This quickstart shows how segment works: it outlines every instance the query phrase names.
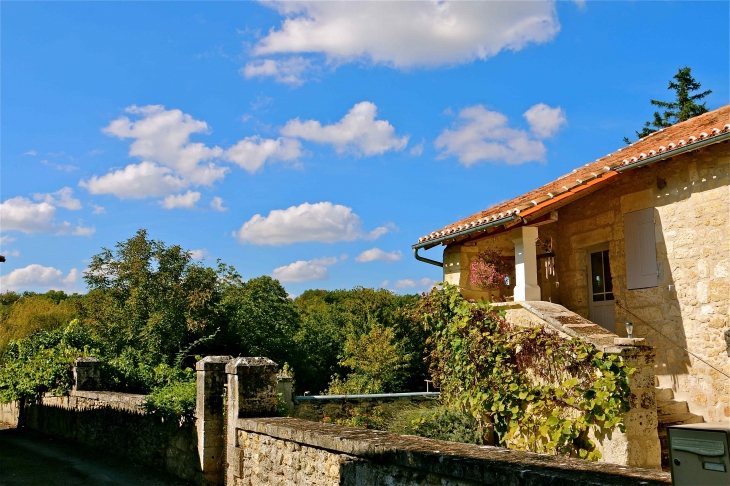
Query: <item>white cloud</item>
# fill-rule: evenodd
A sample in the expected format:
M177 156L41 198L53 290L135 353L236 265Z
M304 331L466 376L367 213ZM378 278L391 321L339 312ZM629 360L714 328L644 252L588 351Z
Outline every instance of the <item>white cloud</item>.
M349 151L359 155L369 156L383 153L390 150L401 151L407 146L408 136L397 137L393 126L387 120L375 120L377 113L377 108L375 104L365 101L356 104L341 120L333 124L323 126L319 121L314 120L300 121L299 118L291 120L282 128L281 132L284 136L295 137L310 141L332 145L338 153Z
M397 280L394 284L396 288L407 289L424 288L429 289L438 284L439 282L435 280L428 278L424 278L420 279L409 279Z
M201 193L188 190L187 192L183 194L166 196L160 203L161 206L166 209L182 208L189 209L194 208L201 196Z
M239 71L241 75L248 79L256 77L262 78L271 77L277 82L286 84L299 85L304 82L303 74L311 68L311 61L300 56L296 56L286 59L277 60L269 59L256 60L249 62Z
M390 282L389 280L384 280L379 284L379 288L385 288L389 286Z
M285 138L269 139L263 139L257 135L256 136L248 137L240 141L226 151L224 157L228 160L237 164L246 170L251 173L255 172L259 169L268 161L294 161L302 155L301 147L301 143L297 140Z
M567 121L564 110L560 107L552 108L543 103L539 103L527 110L523 115L528 122L531 130L537 138L549 138L555 135L557 132Z
M171 169L163 167L151 162L146 161L139 164L131 164L122 169L110 172L100 177L94 176L87 181L83 180L79 182L80 186L85 188L92 194L111 194L122 199L136 199L149 197L162 196L184 189L188 185L186 181L174 175Z
M51 232L55 227L54 221L56 208L50 204L46 202L36 204L24 197L19 196L7 200L0 204L0 222L2 231L10 231L14 230L26 233L43 232Z
M321 202L316 204L305 203L282 210L272 210L267 217L257 214L243 224L239 231L233 233L241 243L250 243L260 245L283 245L301 242L309 242L313 241L329 243L340 241L353 241L368 236L362 229L362 222L359 216L352 212L351 208L341 205L336 205L329 202Z
M386 225L378 227L371 231L366 235L363 238L367 240L375 240L379 238L384 235L393 231L397 231L399 229L392 223L387 223Z
M79 225L74 228L71 232L72 235L79 236L90 236L94 234L95 232L95 227L84 227L81 222L82 221L79 221Z
M420 143L412 147L409 152L411 156L418 156L422 155L425 143L425 140L422 140Z
M211 208L215 210L215 211L224 212L228 210L228 208L223 206L223 199L220 197L216 196L211 200L210 204Z
M14 250L8 250L6 251L4 256L9 256L16 257L20 256L20 251L16 249Z
M22 155L36 156L37 154L38 153L34 150L30 150L28 151L23 153Z
M300 282L312 280L325 280L329 278L327 267L333 265L338 261L337 257L322 257L324 258L315 259L308 261L298 261L285 266L276 268L272 273L272 277L284 282Z
M91 204L91 205L93 208L93 214L103 214L106 212L104 207L99 205Z
M15 238L11 236L0 236L0 246L3 245L16 241L16 238Z
M363 252L355 258L355 261L363 263L365 262L378 261L387 263L391 263L402 259L402 254L399 250L390 252L386 252L378 248L373 248Z
M553 39L560 29L553 2L462 2L440 1L398 2L264 2L285 16L280 29L273 29L253 47L253 55L317 53L325 55L331 64L365 60L374 64L383 64L402 69L419 66L432 67L487 59L506 49L516 51L532 43L542 43Z
M66 290L76 290L76 284L79 279L80 273L77 269L71 269L65 277L62 271L52 267L47 267L37 264L32 264L22 268L16 269L4 276L0 277L0 292L36 289L40 289L47 290L51 289Z
M541 161L545 159L546 148L540 140L535 139L526 131L509 127L507 117L499 112L491 111L480 105L474 105L463 109L459 112L457 121L453 124L452 129L445 129L435 141L435 147L442 151L439 157L455 156L464 165L469 166L480 161L498 161L513 165L520 164L531 161Z
M209 253L207 249L196 249L192 250L189 250L188 252L193 260L202 260L209 255Z
M65 187L53 193L35 193L33 196L36 201L42 201L57 207L60 207L71 210L80 210L82 207L81 201L73 197L73 189L69 187Z

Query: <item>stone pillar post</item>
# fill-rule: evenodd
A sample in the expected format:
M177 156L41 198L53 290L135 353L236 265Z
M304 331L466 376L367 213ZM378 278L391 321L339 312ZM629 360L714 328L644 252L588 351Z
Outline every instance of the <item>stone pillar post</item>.
M227 443L226 456L227 462L226 485L235 485L235 477L241 477L242 472L243 450L237 448L237 422L239 418L276 416L277 407L277 380L276 376L278 365L270 359L263 357L239 357L229 362L225 367L227 375Z
M81 357L74 360L73 371L73 391L95 391L99 390L100 384L100 362L97 358L91 357Z
M536 242L538 235L538 228L524 226L515 229L512 234L515 247L515 267L516 279L514 290L514 301L537 301L541 300L541 291L538 284L537 275Z
M225 365L233 358L230 356L208 356L196 363L197 379L196 410L195 412L200 469L203 474L203 485L223 485L225 476L224 472L223 457L225 450L225 444L224 427L225 423L223 398L226 381Z
M280 374L277 377L277 393L281 395L281 399L285 406L289 417L293 412L293 408L294 406L292 393L293 395L293 379L290 375Z
M655 350L648 346L619 346L605 348L606 353L617 354L624 363L635 370L629 379L631 394L629 398L629 410L624 417L625 433L615 429L592 439L596 440L603 456L601 461L643 468L661 470L661 447L658 435L658 420L655 396L654 372ZM616 342L621 342L620 337Z

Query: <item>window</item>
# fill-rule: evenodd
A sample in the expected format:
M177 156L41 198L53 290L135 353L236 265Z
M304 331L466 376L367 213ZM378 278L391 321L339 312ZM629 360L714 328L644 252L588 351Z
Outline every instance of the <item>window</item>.
M654 207L624 214L624 227L626 262L627 288L631 290L658 286L658 277L656 255L656 247L654 221Z
M595 252L590 254L591 262L591 290L593 302L610 301L614 300L610 267L609 262L609 253L607 249L603 251Z

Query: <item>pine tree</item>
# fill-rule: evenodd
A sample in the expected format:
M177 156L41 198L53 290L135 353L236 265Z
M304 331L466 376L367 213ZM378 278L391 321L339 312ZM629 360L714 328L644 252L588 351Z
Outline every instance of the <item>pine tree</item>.
M646 122L642 130L636 132L637 138L642 138L658 130L689 119L707 112L706 103L698 104L698 102L713 92L709 90L695 94L690 93L700 90L701 84L692 77L690 67L678 68L678 73L673 76L674 81L669 81L668 89L676 91L676 102L667 102L655 100L650 100L652 105L665 109L663 113L655 112L653 122ZM632 142L625 136L623 141L628 144Z

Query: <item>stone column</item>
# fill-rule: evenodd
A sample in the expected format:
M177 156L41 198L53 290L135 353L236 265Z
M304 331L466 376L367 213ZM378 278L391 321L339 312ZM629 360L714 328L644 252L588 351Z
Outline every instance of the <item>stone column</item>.
M238 448L237 437L237 422L239 418L276 416L277 407L277 371L278 365L270 359L263 357L239 357L229 362L225 367L227 375L227 406L226 485L234 485L236 477L241 477L244 451Z
M290 417L293 412L293 406L294 408L293 399L293 379L290 375L280 374L277 377L277 393L281 395L281 400L285 405L287 413Z
M203 485L224 485L224 470L223 457L225 450L225 442L224 427L225 423L223 398L226 381L225 365L233 358L230 356L208 356L196 363L197 379L196 412L195 412L200 469L203 474Z
M636 369L629 379L631 394L629 398L629 410L624 417L625 432L620 432L617 428L593 438L603 454L601 461L643 468L661 470L661 447L658 435L658 420L655 396L654 373L655 349L648 346L619 346L605 348L605 353L616 354L627 366ZM622 339L616 339L619 343Z
M100 384L100 362L97 358L91 357L81 357L74 360L73 371L73 391L95 391L99 390Z
M523 226L515 229L512 234L515 247L515 267L516 279L514 290L514 301L537 301L541 300L541 291L538 284L537 275L536 242L538 235L538 229L534 227Z

